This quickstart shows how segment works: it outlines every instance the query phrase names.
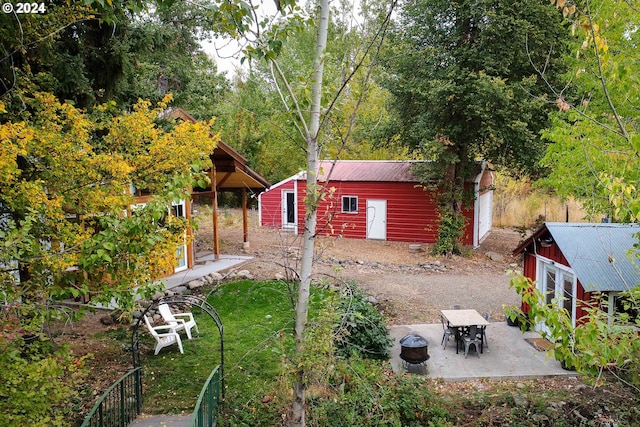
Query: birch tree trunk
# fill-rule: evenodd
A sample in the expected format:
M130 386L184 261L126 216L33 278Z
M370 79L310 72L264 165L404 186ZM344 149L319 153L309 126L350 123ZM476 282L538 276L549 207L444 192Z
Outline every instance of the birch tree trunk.
M300 283L296 308L295 340L296 344L296 360L300 361L304 348L304 333L308 318L308 308L314 252L317 218L318 196L317 178L318 156L318 138L321 116L322 82L324 66L324 56L326 47L329 21L329 0L319 0L318 15L319 19L315 54L310 116L308 132L306 136L307 148L307 172L305 202L306 211L300 277ZM306 426L306 405L304 371L304 365L299 362L294 385L294 400L292 410L292 426Z

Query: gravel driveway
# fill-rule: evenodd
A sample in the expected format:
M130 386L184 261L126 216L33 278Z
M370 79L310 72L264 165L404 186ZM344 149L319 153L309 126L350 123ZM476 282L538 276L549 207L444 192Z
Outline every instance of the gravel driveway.
M422 252L410 252L408 243L380 241L346 239L339 237L319 237L316 241L317 254L314 272L319 279L330 277L347 281L354 280L370 295L375 298L379 307L387 316L391 324L435 323L439 321L439 310L449 308L456 304L482 312L489 312L492 320L504 321L503 305L519 304L519 298L509 287L509 277L505 274L515 263L519 265L519 260L510 256L520 240L519 234L509 229L494 229L481 245L466 257L459 256L447 258L429 256L427 244ZM253 226L249 230L250 249L243 251L241 222L228 220L220 229L221 252L227 254L242 254L254 256L254 261L245 266L257 279L271 279L278 273L283 274L286 266L296 270L298 266L301 238L292 234ZM211 231L203 222L198 232L196 243L198 250L211 250ZM490 259L486 253L494 254Z

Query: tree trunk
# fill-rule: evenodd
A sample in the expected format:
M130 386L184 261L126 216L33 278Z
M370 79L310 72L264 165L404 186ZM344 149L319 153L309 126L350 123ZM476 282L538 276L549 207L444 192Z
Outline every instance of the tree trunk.
M304 333L308 318L308 308L314 253L318 201L317 182L318 152L318 137L321 115L322 84L325 48L327 41L329 18L329 0L320 0L318 14L319 18L314 67L309 128L307 138L307 172L305 205L306 209L300 277L300 283L296 308L295 340L296 344L296 360L301 360L304 349ZM304 379L304 365L298 364L295 383L293 388L294 396L291 425L301 427L306 425L306 400L305 395L306 387Z

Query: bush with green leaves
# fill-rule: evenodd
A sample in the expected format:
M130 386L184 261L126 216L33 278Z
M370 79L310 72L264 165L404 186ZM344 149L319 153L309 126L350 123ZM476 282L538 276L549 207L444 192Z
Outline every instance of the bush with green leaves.
M41 341L34 336L35 340L27 344L21 337L8 341L0 342L4 349L0 353L0 426L69 426L77 411L73 402L79 402L77 389L80 377L83 373L83 361L73 357L70 350L65 347L56 348L48 341Z
M381 359L389 359L389 349L394 341L390 338L384 317L368 300L366 296L355 284L351 284L343 294L338 307L341 315L335 329L336 348L340 356L347 357L353 353L361 354L364 358Z
M354 355L348 360L337 361L332 367L332 379L325 384L325 389L320 392L312 388L309 396L307 425L314 426L350 427L355 426L393 426L398 427L417 426L439 426L446 427L454 425L452 416L446 408L445 401L429 386L425 385L425 378L414 376L389 375L383 364Z
M466 220L463 214L456 212L451 209L442 209L438 227L438 238L432 249L432 255L444 255L449 256L453 254L462 254L462 245L460 239L463 237Z

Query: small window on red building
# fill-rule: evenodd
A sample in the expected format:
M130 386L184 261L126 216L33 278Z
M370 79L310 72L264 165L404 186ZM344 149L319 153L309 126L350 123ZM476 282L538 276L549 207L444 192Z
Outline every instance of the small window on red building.
M358 211L358 198L355 196L343 196L342 199L342 212L347 213L357 213Z

